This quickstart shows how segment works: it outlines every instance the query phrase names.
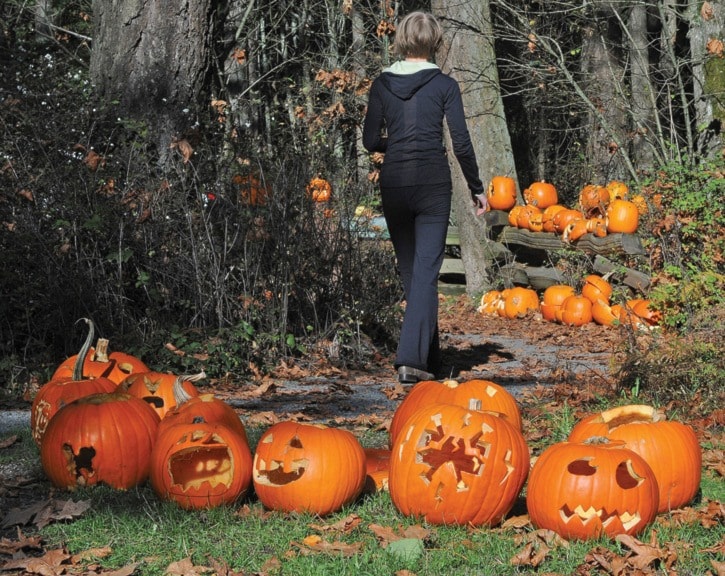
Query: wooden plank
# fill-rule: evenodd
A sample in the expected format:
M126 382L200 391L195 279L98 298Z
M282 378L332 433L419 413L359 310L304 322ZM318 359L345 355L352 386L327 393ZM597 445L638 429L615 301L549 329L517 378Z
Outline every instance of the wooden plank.
M464 267L461 259L455 258L444 258L441 269L440 274L443 275L452 274L456 274L465 275Z
M460 237L459 232L457 226L449 225L447 232L446 241L446 245L451 246L460 246Z
M544 232L533 232L529 230L505 226L498 237L498 241L506 245L518 245L545 251L553 251L571 248L579 249L589 253L598 254L605 254L620 253L630 255L641 255L645 252L638 235L617 233L600 238L590 234L585 235L575 242L571 244L564 243L557 234Z
M500 271L503 278L505 287L510 287L514 285L528 286L536 290L543 290L554 284L569 284L563 273L555 268L545 267L526 266L516 263L501 267Z
M615 277L622 283L644 293L650 286L651 280L648 275L638 271L612 262L601 255L596 255L592 266L596 272L602 275L612 272Z

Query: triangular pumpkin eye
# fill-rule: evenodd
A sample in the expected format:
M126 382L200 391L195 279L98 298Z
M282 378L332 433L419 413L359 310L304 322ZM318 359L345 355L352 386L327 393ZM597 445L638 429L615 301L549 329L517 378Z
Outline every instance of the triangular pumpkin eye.
M623 489L631 489L637 487L644 479L636 473L633 468L631 459L620 463L617 468L615 476L617 484Z
M288 445L292 448L296 448L300 449L304 448L304 447L299 437L295 436L290 441Z
M568 472L573 475L582 476L589 476L593 475L597 472L597 468L591 465L588 459L578 459L569 463L567 467Z

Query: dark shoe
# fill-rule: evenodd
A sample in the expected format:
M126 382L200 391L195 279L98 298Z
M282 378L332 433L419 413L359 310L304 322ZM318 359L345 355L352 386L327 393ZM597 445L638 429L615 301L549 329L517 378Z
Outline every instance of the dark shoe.
M413 367L405 366L400 366L398 369L398 374L399 382L404 383L417 383L418 381L431 380L435 379L435 375L431 373Z

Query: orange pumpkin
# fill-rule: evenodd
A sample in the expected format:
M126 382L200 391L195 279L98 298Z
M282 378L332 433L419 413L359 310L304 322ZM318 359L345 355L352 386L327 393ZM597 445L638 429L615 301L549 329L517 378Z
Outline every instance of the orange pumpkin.
M486 195L490 209L497 210L509 210L515 206L516 202L516 184L513 178L504 176L494 176L491 181L487 190Z
M556 313L556 318L558 322L571 326L581 326L592 321L592 304L590 300L583 296L579 295L568 296L563 302L560 309Z
M504 303L500 290L491 290L482 295L479 306L477 310L480 313L484 315L497 315L500 308L502 308Z
M364 448L366 459L366 482L365 493L371 493L388 490L391 450L386 448Z
M539 310L539 299L537 293L532 289L519 286L511 288L504 299L504 316L508 318L524 317L531 312Z
M531 229L531 220L533 216L537 215L541 216L541 209L533 205L525 205L517 214L517 228L527 229Z
M613 326L619 324L619 306L610 306L606 301L599 299L592 303L592 317L594 322L600 325L609 326Z
M149 481L156 494L162 499L172 501L185 509L207 509L234 502L245 495L251 484L252 455L246 439L230 428L221 423L208 423L202 420L188 423L176 423L159 434L152 452Z
M389 477L389 492L394 505L403 515L421 518L431 524L477 526L498 524L513 506L528 474L529 466L529 452L522 433L504 419L490 413L476 411L453 405L441 404L422 408L411 415L393 444Z
M178 376L174 374L151 371L129 375L119 386L119 389L144 400L152 406L162 420L169 410L176 406L176 401L174 391L174 385L178 379L188 395L196 397L199 393L194 383L206 376L203 372L199 374Z
M332 195L332 185L325 179L318 176L312 178L305 188L308 195L313 201L322 203L330 200Z
M116 351L107 353L109 341L99 337L95 348L91 347L83 365L82 372L83 378L104 377L118 384L131 374L150 371L147 365L140 359L127 353ZM54 372L52 379L56 378L69 377L73 372L77 355L72 355L61 363Z
M542 231L552 233L556 232L554 224L554 217L559 211L567 209L566 207L560 204L555 204L548 207L543 211L542 216Z
M582 441L590 437L603 437L624 442L626 447L640 455L651 467L656 477L659 490L659 500L658 513L664 513L688 504L695 496L699 488L701 477L702 453L698 439L691 427L679 422L667 420L663 411L647 405L627 405L613 408L584 418L575 425L569 436L569 442Z
M620 442L592 439L586 442L563 442L554 444L545 449L533 465L527 488L526 504L531 522L538 529L550 529L566 539L597 539L604 535L612 538L620 534L636 535L655 519L658 507L658 487L654 471L643 458Z
M607 222L606 218L600 217L593 217L587 220L587 232L594 234L597 237L605 237L607 234Z
M579 195L579 203L585 215L590 216L597 214L603 215L610 201L610 192L606 187L598 185L590 184L583 187Z
M522 205L516 205L512 207L508 214L508 222L510 226L514 227L518 227L518 221L519 213L523 210L524 206Z
M607 227L608 232L613 233L634 233L638 229L639 221L639 212L636 205L633 202L625 200L613 200L606 209Z
M581 294L593 303L600 299L608 303L613 292L613 286L604 278L596 274L590 274L585 277L582 285Z
M156 439L159 418L155 411L145 402L128 394L120 393L101 393L83 397L63 407L51 420L42 439L40 448L42 468L54 486L70 490L102 483L117 489L129 489L145 481L149 473L151 452Z
M567 298L575 294L574 288L568 285L553 285L546 288L543 294L540 309L543 318L548 321L556 321L556 311L560 310L562 302Z
M306 512L323 516L336 511L355 500L362 492L366 479L366 458L364 450L353 434L346 430L316 425L286 421L272 425L261 437L257 445L253 465L253 482L256 494L264 506L274 510Z
M542 210L550 206L557 204L558 200L558 194L555 186L547 182L539 181L531 184L523 193L524 198L527 204L533 205Z
M650 300L640 300L632 305L631 308L632 312L651 326L654 326L659 324L662 318L662 314L660 311L652 309Z
M558 234L562 234L566 228L572 221L585 218L582 212L570 208L566 208L555 213L553 217L553 224L554 232Z
M408 418L419 409L441 404L448 404L457 405L472 410L480 410L494 412L501 414L516 428L521 429L522 423L519 407L514 397L503 387L491 381L475 379L459 383L455 380L450 379L443 382L435 381L420 381L410 390L394 413L389 429L390 446L392 446L403 429Z
M588 221L584 219L574 219L568 223L562 234L562 241L566 243L574 242L578 240L583 236L588 233Z

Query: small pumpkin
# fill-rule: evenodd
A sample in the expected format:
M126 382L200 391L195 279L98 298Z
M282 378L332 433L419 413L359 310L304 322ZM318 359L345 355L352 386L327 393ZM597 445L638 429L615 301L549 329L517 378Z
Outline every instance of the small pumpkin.
M619 305L610 306L609 303L601 299L599 299L592 303L592 318L595 323L606 326L614 326L619 324Z
M251 206L260 206L265 205L270 194L269 188L264 185L257 176L250 174L245 175L239 174L235 174L232 178L233 185L237 186L240 203Z
M563 210L568 209L563 205L559 204L555 204L545 208L542 214L542 231L552 233L556 233L554 222L554 216L559 212Z
M581 189L579 196L579 204L583 213L587 216L591 216L597 214L604 215L611 199L609 190L604 186L592 184L588 184Z
M558 234L562 234L566 228L572 221L584 219L584 215L581 211L569 208L559 211L554 214L552 221L554 232Z
M521 429L522 421L518 404L513 395L500 385L492 381L480 379L474 379L462 382L451 379L442 382L436 381L422 381L417 383L407 394L394 413L389 429L390 447L403 429L407 420L413 413L422 408L443 404L457 405L472 410L494 412L500 414L516 428Z
M206 509L232 503L245 495L251 484L252 455L246 439L234 430L220 423L208 423L201 419L190 423L176 423L159 434L152 453L149 479L152 487L160 498L175 502L183 509Z
M146 372L150 370L142 360L130 354L118 351L108 352L109 339L99 338L95 348L90 347L82 367L82 374L83 378L103 377L107 378L116 384L120 384L130 374L141 372ZM51 379L66 377L70 377L73 373L78 355L72 355L61 363L56 369ZM91 319L82 319L88 324L92 339L95 326Z
M540 306L540 310L544 319L548 321L556 321L556 311L560 309L563 302L566 298L575 294L573 286L555 284L546 288L543 294Z
M131 374L120 383L119 389L139 398L150 404L158 414L161 419L177 404L174 394L174 384L179 379L186 392L189 396L195 396L200 393L193 383L206 377L205 373L179 376L175 374L152 371Z
M131 395L119 392L108 394L102 393L85 396L61 408L51 420L42 439L40 449L42 468L54 486L69 490L82 486L92 486L102 483L117 489L128 489L145 481L149 473L151 452L156 439L159 417L149 404Z
M594 234L594 236L601 238L605 237L607 234L607 222L606 218L600 217L595 216L587 220L587 232Z
M592 321L592 304L590 300L584 296L575 294L566 298L562 303L560 309L556 311L555 315L558 322L566 325L579 327Z
M526 203L537 207L542 211L548 207L558 203L558 194L555 186L549 183L542 181L538 181L532 183L529 187L524 190L523 195Z
M504 419L490 413L470 410L460 406L440 404L422 408L410 416L393 444L390 464L389 489L392 502L402 514L420 518L432 524L448 524L477 526L498 524L511 509L527 477L529 468L529 452L521 432Z
M624 182L613 180L608 183L606 187L609 192L610 197L610 201L617 199L627 199L629 191L628 186Z
M606 210L607 226L608 233L634 233L638 229L639 221L639 211L633 202L625 200L614 200L608 206Z
M523 210L524 206L518 204L511 208L508 214L508 222L510 226L514 227L518 227L518 220L520 212Z
M389 482L389 471L391 454L391 450L386 448L364 448L366 459L366 478L365 493L372 493L382 491L387 491Z
M657 480L659 491L659 501L658 512L662 513L685 506L694 498L699 488L701 478L702 450L696 435L691 427L685 424L667 419L663 411L647 405L627 405L617 407L585 417L576 424L569 435L569 442L583 441L590 437L604 437L614 441L623 441L628 448L641 456L651 467Z
M500 308L502 308L504 303L500 290L490 290L482 295L477 311L484 315L497 315Z
M324 203L322 202L327 202L331 199L332 193L332 186L327 180L316 175L315 177L311 178L306 187L306 191L309 197L315 202Z
M581 294L593 303L600 299L608 303L613 292L613 288L609 281L603 277L596 274L590 274L584 278L581 290Z
M631 309L634 314L646 322L649 326L656 326L661 322L662 316L661 312L652 308L652 304L650 300L643 299L631 305Z
M307 512L323 516L336 511L355 500L362 492L366 479L366 458L364 450L357 440L349 431L324 426L285 421L273 425L262 435L257 445L253 466L253 482L256 494L264 506L274 510Z
M524 229L530 229L532 217L536 215L541 215L541 209L536 206L532 205L524 205L521 209L517 214L516 227Z
M510 289L504 299L504 317L509 318L523 317L534 311L538 311L539 307L539 301L538 294L533 289L520 286L517 286Z
M532 467L527 488L526 504L531 521L537 529L551 529L565 539L597 539L604 535L612 538L620 534L636 535L655 519L658 507L658 486L653 470L641 456L625 447L625 443L593 438L585 442L562 442L551 445L543 451Z
M491 181L487 190L486 195L490 209L507 211L514 207L516 203L516 183L513 178L505 176L494 176Z
M562 234L562 241L566 243L571 243L576 241L589 232L588 227L588 221L584 219L574 219L568 223Z

